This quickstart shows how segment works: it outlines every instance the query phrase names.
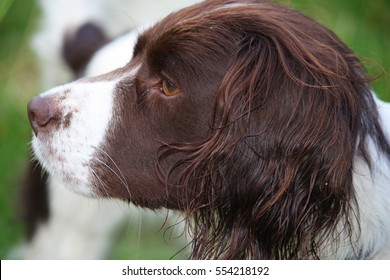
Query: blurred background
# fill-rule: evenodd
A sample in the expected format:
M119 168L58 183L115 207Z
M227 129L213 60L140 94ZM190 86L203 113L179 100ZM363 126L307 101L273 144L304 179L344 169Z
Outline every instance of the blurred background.
M0 0L0 258L5 260L15 245L23 240L25 228L20 219L19 203L20 182L22 181L31 151L29 145L31 132L26 115L26 105L29 99L43 90L38 72L34 55L30 49L31 34L35 30L40 13L35 1L9 0ZM278 0L282 3L286 4L299 10L323 24L335 32L360 58L365 65L370 76L377 79L373 82L373 88L381 99L390 101L390 0L357 0L353 1L345 0ZM136 236L128 232L114 251L111 258L116 259L164 259L172 257L176 252L164 245L164 232L155 232L140 236Z

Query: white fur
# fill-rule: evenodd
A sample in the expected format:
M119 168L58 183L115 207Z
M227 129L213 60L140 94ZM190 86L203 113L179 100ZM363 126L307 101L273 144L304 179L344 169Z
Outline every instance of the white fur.
M355 253L360 253L357 249L370 254L361 258L378 259L390 259L390 225L389 221L390 205L390 165L388 161L383 155L379 153L376 146L369 140L368 145L373 164L370 169L365 161L356 155L353 165L353 183L355 190L357 204L354 208L351 219L354 231L351 239L345 236L344 225L340 227L339 231L344 238L341 239L337 253L334 253L334 244L329 240L328 246L322 253L322 258L335 259L345 259L351 256L351 246L356 250ZM373 92L374 98L378 107L383 129L390 142L390 127L389 122L384 120L390 120L390 104L379 100ZM352 239L353 244L349 243Z
M381 116L382 126L384 129L385 134L386 134L388 139L390 139L390 103L384 102L375 97L375 95L374 94L375 99L378 109L380 116Z
M118 36L123 33L135 28L135 29L157 21L171 12L199 1L199 0L130 0L40 0L39 1L43 16L41 18L39 30L34 36L32 43L32 47L38 56L43 88L47 88L70 81L73 75L66 65L63 63L61 54L64 35L87 22L93 22L98 24L103 30L108 37L113 38Z
M390 223L388 222L390 210L390 197L389 193L390 189L390 165L382 158L378 157L374 149L371 149L375 164L373 168L375 173L371 174L367 164L357 159L354 164L354 174L353 181L356 193L357 203L360 209L355 209L359 215L360 228L361 230L360 235L355 235L353 240L356 240L356 247L362 249L367 252L371 252L370 258L383 258L390 259ZM359 225L355 225L356 230Z
M390 205L390 165L388 161L383 155L379 153L375 145L369 140L368 145L373 165L370 169L365 161L358 157L355 158L353 169L353 184L355 188L358 209L354 209L354 214L359 215L358 225L354 217L351 219L354 223L354 229L360 229L360 233L355 232L352 238L355 242L354 247L359 248L366 252L370 252L370 256L361 256L373 259L390 259L390 225L389 221ZM390 142L390 122L390 104L379 100L373 93L379 113L383 130ZM349 238L346 244L342 244L341 249L336 257L340 260L349 256L347 254L350 249Z
M122 228L137 228L132 232L137 232L140 236L137 238L142 238L142 232L157 232L161 226L167 215L166 211L154 212L138 208L133 205L118 200L100 199L89 199L70 191L64 187L62 183L51 178L50 183L50 217L48 221L40 225L32 241L21 245L13 253L12 258L33 259L107 259L117 242L114 237L119 237L123 230ZM178 222L177 216L171 215L171 220L167 223L172 225ZM178 250L184 245L183 240L178 239L174 241L179 245ZM179 226L174 236L180 236L180 230L182 233L183 228ZM137 239L132 242L138 242Z
M118 233L120 226L124 221L125 217L130 221L130 218L138 216L138 211L119 201L87 199L64 188L63 184L53 179L50 180L50 217L47 223L42 223L38 228L32 241L23 245L18 252L19 258L38 259L97 259L106 258L115 242L111 237Z
M60 127L56 132L48 135L39 132L38 137L34 137L32 144L36 156L46 170L50 170L52 175L58 178L71 177L76 178L67 185L74 190L88 196L94 196L93 190L89 186L89 181L92 175L87 165L91 159L92 155L103 139L110 120L112 115L113 92L117 81L106 81L91 83L81 81L77 81L68 85L57 87L41 95L53 99L58 103L57 108L61 111L63 115L72 114L71 123L69 129L64 129Z
M94 56L89 63L86 68L86 72L87 76L95 76L103 74L113 70L124 66L131 60L133 53L133 48L139 34L138 30L129 32L121 36L111 43L98 51Z

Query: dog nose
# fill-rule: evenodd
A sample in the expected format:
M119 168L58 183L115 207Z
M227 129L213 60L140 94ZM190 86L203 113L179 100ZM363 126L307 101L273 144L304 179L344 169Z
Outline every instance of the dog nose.
M55 121L53 110L50 105L50 100L46 97L36 96L31 99L27 106L28 116L31 126L36 136L41 132L45 132L49 131Z

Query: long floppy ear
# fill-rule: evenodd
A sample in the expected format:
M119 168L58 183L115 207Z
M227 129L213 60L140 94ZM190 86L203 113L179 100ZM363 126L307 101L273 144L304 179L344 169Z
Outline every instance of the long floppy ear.
M182 195L183 207L190 219L190 225L194 236L192 257L236 259L249 258L317 258L325 253L320 250L330 242L335 247L328 248L331 254L340 243L356 237L352 235L351 223L356 225L359 213L354 213L355 197L352 181L354 157L359 155L369 163L369 154L366 147L367 137L382 139L374 104L359 62L354 55L327 30L306 18L300 18L302 24L281 21L274 15L257 18L258 14L245 16L232 21L230 33L241 36L234 51L226 73L217 91L212 118L212 131L207 139L199 143L170 146L170 150L162 153L160 160L173 152L181 154L181 159L172 168L170 174L177 171L177 181L173 183ZM227 16L224 28L230 28ZM284 18L294 19L295 13ZM237 28L237 22L243 25Z
M358 105L363 102L357 93L365 81L355 70L342 68L353 64L345 61L335 62L342 57L335 51L337 57L329 55L320 62L313 59L324 55L311 53L292 38L290 42L283 42L280 36L266 36L262 34L248 33L243 37L218 90L213 116L214 132L206 142L202 143L187 161L188 165L182 173L182 185L192 185L186 200L191 197L187 209L193 218L194 245L193 258L316 258L320 254L319 247L329 238L336 242L340 234L336 227L349 235L351 205L354 201L354 192L352 184L352 165L358 136L364 140L360 123L363 118ZM332 71L338 66L339 73Z
M230 183L224 189L225 196L224 209L220 213L219 223L226 222L218 233L221 240L227 239L222 232L229 232L231 242L230 249L225 248L225 256L236 258L244 255L259 258L299 258L318 257L320 244L325 242L325 238L337 238L340 232L334 232L335 236L325 236L326 233L334 231L339 223L344 223L345 232L349 231L347 218L354 198L352 182L352 164L358 135L349 127L359 118L351 111L354 107L346 95L351 93L352 88L345 78L332 72L333 65L318 65L315 70L316 61L312 61L309 67L307 60L302 60L307 50L296 48L294 53L288 50L294 42L284 42L279 38L250 34L244 37L218 92L215 110L216 141L213 145L213 153L221 157L217 161L222 162L221 180ZM238 247L247 250L240 256L236 255ZM218 197L224 196L218 192Z

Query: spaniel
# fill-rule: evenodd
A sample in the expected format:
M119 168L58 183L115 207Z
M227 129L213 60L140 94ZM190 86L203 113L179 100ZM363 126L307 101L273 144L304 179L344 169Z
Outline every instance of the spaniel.
M86 196L119 198L150 209L166 208L181 210L186 217L192 240L192 259L369 259L390 257L390 105L380 101L371 92L369 80L356 56L331 31L296 11L274 3L250 0L209 0L173 13L140 35L134 48L133 58L124 66L106 74L85 78L50 90L32 99L28 106L28 114L34 133L32 144L36 157L47 171L75 191Z
M150 247L137 245L147 234L156 233L163 223L167 226L178 223L181 219L170 211L168 218L166 209L155 211L135 207L131 204L113 199L91 199L78 195L64 186L66 183L53 176L47 176L36 161L32 161L21 183L20 198L20 208L25 226L25 239L12 249L9 258L26 259L106 259L116 255L118 243L125 234L127 241L126 255L133 257L142 257ZM159 0L157 6L155 0L38 0L37 3L41 11L37 27L32 36L32 48L37 59L37 66L40 71L39 80L42 88L49 88L79 78L108 72L125 65L132 56L132 50L139 32L171 12L199 1L197 0ZM169 240L162 240L160 245L168 256L183 247L181 231L182 227L175 226L176 234L169 229ZM159 230L167 236L167 230ZM141 248L134 252L134 248Z

